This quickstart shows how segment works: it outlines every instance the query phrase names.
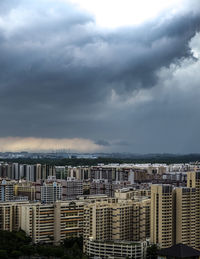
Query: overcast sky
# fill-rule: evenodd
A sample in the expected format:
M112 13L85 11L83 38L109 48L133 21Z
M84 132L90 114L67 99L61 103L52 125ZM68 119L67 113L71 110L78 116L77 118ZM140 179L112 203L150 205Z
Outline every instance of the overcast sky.
M73 151L90 152L96 151L111 152L152 153L158 152L185 153L200 152L200 0L170 0L168 5L164 5L164 1L143 1L139 6L138 1L122 0L117 1L85 0L78 1L56 0L0 0L0 151L66 149Z

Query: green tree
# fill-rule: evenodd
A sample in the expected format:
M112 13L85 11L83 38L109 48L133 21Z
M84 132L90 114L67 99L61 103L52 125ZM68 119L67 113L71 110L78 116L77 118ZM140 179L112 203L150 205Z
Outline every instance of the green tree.
M64 254L64 249L61 247L55 247L53 252L54 256L59 257L59 258L63 256Z
M29 256L34 254L35 252L35 250L33 246L31 245L24 245L20 247L20 251L21 251L23 255L28 255Z
M18 258L23 255L20 251L14 250L13 250L10 255L10 256L14 258Z
M156 259L157 258L158 248L156 244L154 244L150 246L147 248L147 258L152 259Z
M0 258L5 259L9 258L8 257L7 251L5 250L0 250Z

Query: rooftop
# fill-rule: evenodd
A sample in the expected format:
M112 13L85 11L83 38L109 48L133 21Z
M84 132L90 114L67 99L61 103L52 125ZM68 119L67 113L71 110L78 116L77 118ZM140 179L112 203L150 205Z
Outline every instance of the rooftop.
M193 257L199 257L200 255L200 251L186 245L179 243L181 244L177 244L169 248L162 249L157 253L160 255L172 257L182 258Z

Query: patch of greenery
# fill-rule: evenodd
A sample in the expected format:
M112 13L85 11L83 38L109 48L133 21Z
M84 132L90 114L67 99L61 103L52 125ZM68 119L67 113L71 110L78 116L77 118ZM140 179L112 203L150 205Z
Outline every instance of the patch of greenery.
M157 254L159 250L156 244L154 244L150 246L147 248L147 258L150 259L157 259Z
M20 230L21 231L15 231L11 232L5 231L0 231L0 258L4 259L13 258L18 258L21 256L43 256L48 258L53 257L53 258L70 259L88 259L88 257L83 254L83 242L82 238L76 238L68 239L64 240L63 244L59 246L55 246L46 244L38 244L36 245L31 243L31 238L27 236L24 231Z
M112 157L112 155L109 157L98 157L97 159L73 158L68 158L64 159L60 158L54 159L56 158L48 158L34 159L28 158L6 159L2 159L3 161L8 162L13 162L23 164L36 164L36 163L52 165L63 166L93 166L97 165L101 163L105 164L114 163L121 163L119 164L126 163L164 163L168 164L175 163L186 163L200 161L200 154L187 154L183 155L165 154L158 154L136 155L131 155L131 154L127 157L123 157L123 156L119 154L118 156L116 155Z

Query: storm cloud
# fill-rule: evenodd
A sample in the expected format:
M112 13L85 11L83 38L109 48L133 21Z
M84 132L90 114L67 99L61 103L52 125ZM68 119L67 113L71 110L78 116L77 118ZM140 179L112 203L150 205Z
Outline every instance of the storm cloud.
M200 38L198 33L200 29L200 6L199 1L183 1L185 6L175 13L168 11L155 19L136 26L132 26L115 29L104 29L97 26L93 16L67 1L49 0L19 1L3 0L0 5L0 135L2 139L8 137L25 137L60 139L90 139L94 151L104 147L105 151L154 152L197 152L199 144L198 139L198 129L200 129L199 114L199 87L200 79L198 75L199 62L198 57L194 52L199 50ZM82 151L86 149L76 147L73 149Z

